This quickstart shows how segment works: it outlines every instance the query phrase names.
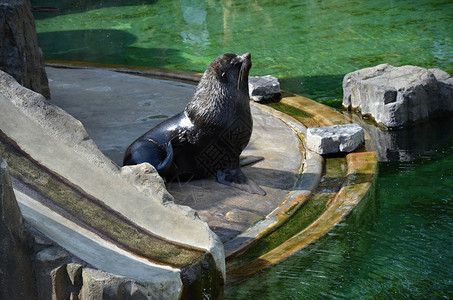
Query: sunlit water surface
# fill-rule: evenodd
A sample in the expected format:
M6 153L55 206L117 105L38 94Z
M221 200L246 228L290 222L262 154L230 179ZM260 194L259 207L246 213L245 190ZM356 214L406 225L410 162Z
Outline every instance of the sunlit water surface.
M110 1L66 0L31 0L32 6L54 6L61 10L57 13L35 13L39 41L46 58L145 66L202 72L213 59L223 52L253 53L252 75L273 74L279 78L284 89L336 106L341 103L342 91L341 84L344 73L386 62L396 66L410 64L429 68L436 67L453 74L453 2L449 0L383 1L341 1L337 0L309 1L205 1L187 0L173 1L117 0ZM381 163L375 201L368 202L367 214L359 220L351 217L327 236L280 264L227 289L226 299L311 299L334 298L420 299L453 298L453 157L453 140L425 152L412 162Z
M47 58L64 59L155 67L203 72L208 64L216 57L225 52L243 53L251 52L253 56L252 76L271 74L280 78L282 88L318 100L342 98L341 82L344 74L362 68L384 63L395 65L411 64L426 67L437 67L453 74L453 2L449 0L430 0L402 1L388 0L366 1L315 0L297 1L260 1L171 0L162 1L128 0L95 1L81 0L32 0L32 5L53 6L60 8L60 13L35 13L39 40Z

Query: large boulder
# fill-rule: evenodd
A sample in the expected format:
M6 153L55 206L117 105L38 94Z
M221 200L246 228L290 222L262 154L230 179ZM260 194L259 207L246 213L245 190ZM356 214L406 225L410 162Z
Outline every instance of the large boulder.
M435 114L448 113L453 113L453 80L449 74L439 69L426 69L415 66L394 67L388 64L382 64L377 66L352 72L345 76L343 82L343 107L352 110L358 110L364 115L373 117L375 121L389 128L397 127L423 119L427 118Z
M34 18L31 12L31 6L29 0L10 0L8 1L0 1L0 69L14 77L21 85L41 94L47 98L50 98L50 92L48 84L48 79L45 70L43 55L41 50L38 46L37 34L36 34Z

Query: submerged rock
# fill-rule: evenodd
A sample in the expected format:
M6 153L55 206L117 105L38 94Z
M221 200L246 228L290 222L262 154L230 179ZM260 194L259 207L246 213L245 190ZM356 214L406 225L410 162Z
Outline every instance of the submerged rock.
M313 127L307 129L306 139L307 147L311 150L319 154L331 154L341 152L352 152L364 143L364 132L360 125L356 124L348 124L344 125L338 125L323 127Z
M250 97L253 101L263 103L277 102L281 99L280 84L277 78L271 75L264 76L249 76L249 91Z
M377 123L381 124L388 128L398 127L421 119L425 119L435 114L446 113L453 113L453 80L449 74L439 69L426 69L415 66L394 67L388 64L382 64L374 67L363 69L347 74L343 81L343 107L352 110L359 110L362 114L373 117Z

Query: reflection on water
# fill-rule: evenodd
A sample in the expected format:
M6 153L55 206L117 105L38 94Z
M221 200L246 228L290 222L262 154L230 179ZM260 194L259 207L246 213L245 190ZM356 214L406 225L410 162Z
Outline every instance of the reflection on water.
M181 6L183 17L188 25L181 33L182 38L184 43L194 45L209 46L209 32L207 29L207 24L206 20L207 14L206 8L207 4L203 1L191 0L181 0Z
M428 120L422 121L413 125L390 130L383 130L376 126L370 122L364 122L357 114L349 112L344 112L345 115L351 116L355 121L360 123L369 134L373 142L373 148L377 149L379 162L384 162L393 161L408 162L412 161L425 154L429 155L436 152L440 147L453 138L453 116L434 117Z

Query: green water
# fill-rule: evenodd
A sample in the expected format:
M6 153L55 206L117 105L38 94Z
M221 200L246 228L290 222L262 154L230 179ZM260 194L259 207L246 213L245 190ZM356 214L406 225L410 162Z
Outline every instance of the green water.
M203 71L212 59L225 52L252 53L253 59L252 75L273 74L279 78L284 89L336 106L340 103L342 95L341 81L345 73L386 62L396 66L407 64L440 68L453 75L453 4L452 0L381 1L350 1L328 0L286 1L196 1L192 0L164 1L126 0L122 1L57 0L30 0L33 6L55 6L61 10L57 13L35 13L39 41L46 58L145 66L196 71ZM327 236L278 265L227 289L226 299L321 299L325 298L382 299L432 299L453 297L453 177L453 139L449 139L421 152L413 162L381 163L375 200L368 203L363 218L351 217Z
M421 155L416 161L404 163L381 163L376 198L367 208L367 214L359 221L354 218L350 218L325 237L276 266L260 273L227 290L227 299L254 299L257 295L261 299L432 299L451 299L453 295L453 167L453 140L442 147L428 154Z
M271 74L280 78L282 88L318 100L333 100L342 98L341 82L345 73L361 68L387 63L397 66L407 64L441 68L453 74L453 2L449 0L388 1L350 1L338 0L316 1L223 1L207 0L139 1L33 0L31 5L54 6L60 9L60 13L35 13L39 41L46 58L64 59L146 66L202 72L213 59L224 52L246 53L251 51L253 58L252 76Z

